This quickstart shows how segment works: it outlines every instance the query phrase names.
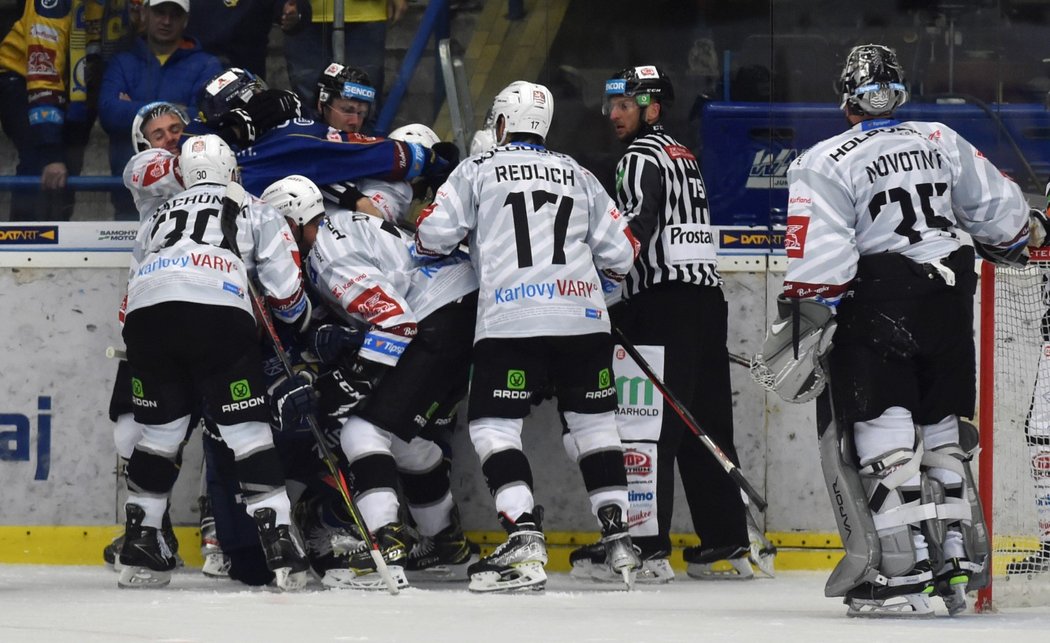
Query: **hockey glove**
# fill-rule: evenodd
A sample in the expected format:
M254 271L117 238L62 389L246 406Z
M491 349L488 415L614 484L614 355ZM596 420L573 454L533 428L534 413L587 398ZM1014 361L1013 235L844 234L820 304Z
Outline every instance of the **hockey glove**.
M1030 210L1029 219L1029 232L1030 234L1028 246L1038 248L1044 247L1050 239L1050 220L1044 212L1034 208Z
M290 91L277 89L268 89L254 95L243 108L250 118L254 125L257 137L263 135L282 123L301 116L302 110L302 103L296 94Z
M310 371L301 371L290 378L286 377L279 378L269 390L274 426L280 430L296 431L308 428L308 416L317 412L319 399L319 392L313 387L314 377Z
M234 109L227 113L218 124L219 135L226 141L242 148L250 145L263 135L281 123L301 115L301 103L295 94L285 90L269 89L254 95L244 107Z
M353 415L371 394L381 378L391 367L358 357L350 367L342 367L334 369L320 378L318 385L321 395L321 413L329 417L340 419Z
M331 366L352 365L352 359L361 345L370 326L362 322L357 322L346 326L335 324L323 324L311 333L309 340L309 346L322 364Z

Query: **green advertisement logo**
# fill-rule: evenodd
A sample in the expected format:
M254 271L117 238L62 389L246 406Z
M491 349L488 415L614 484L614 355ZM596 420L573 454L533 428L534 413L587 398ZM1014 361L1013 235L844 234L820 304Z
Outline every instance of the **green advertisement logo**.
M507 371L507 388L511 390L525 390L526 384L525 371L512 369Z
M142 398L144 395L142 382L137 378L133 377L131 378L132 386L132 392L134 397L138 398Z
M238 401L247 399L251 397L251 391L249 383L245 378L231 383L230 388L231 397L233 401Z
M611 382L611 378L610 369L605 368L599 371L598 378L598 387L604 389L609 387Z

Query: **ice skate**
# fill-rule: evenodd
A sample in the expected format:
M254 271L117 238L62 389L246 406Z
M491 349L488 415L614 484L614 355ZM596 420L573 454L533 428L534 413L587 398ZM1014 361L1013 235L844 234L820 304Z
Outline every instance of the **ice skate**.
M160 529L144 526L145 512L141 506L129 503L126 507L127 522L123 541L119 554L119 561L123 564L117 586L124 588L144 588L163 587L170 583L171 571L176 565L175 557Z
M544 567L548 560L545 537L542 532L542 507L536 506L531 514L527 512L518 517L517 522L512 522L506 515L500 514L500 520L508 534L508 539L491 553L469 567L470 583L468 589L473 592L483 593L522 590L543 591L547 579Z
M966 610L968 606L966 594L970 576L976 566L967 559L953 558L946 561L937 575L935 582L936 593L942 598L949 613L953 616Z
M620 509L614 505L608 505L598 510L598 517L602 524L602 539L597 543L579 548L570 554L571 571L570 576L574 578L604 582L622 582L628 589L632 587L643 567L638 548L633 545L626 525L622 520Z
M753 567L763 574L771 578L775 577L775 559L777 552L776 546L766 538L765 534L760 530L750 511L747 511L747 528L749 539L749 561Z
M299 502L294 506L292 516L301 536L310 565L316 574L323 579L327 572L332 569L344 569L348 567L350 554L364 546L358 533L351 528L329 526L322 521L320 515L320 499L314 495Z
M329 568L322 577L322 584L327 587L341 589L385 590L389 589L378 571L371 553L366 547L362 540L347 556L345 566ZM403 523L395 522L383 526L376 530L373 539L379 549L397 588L401 589L409 586L409 582L404 570L409 553L416 541L414 534Z
M701 546L695 547L688 547L683 550L683 558L687 564L687 575L692 578L703 580L749 580L754 578L754 573L749 559L750 551L750 546L725 546L706 549Z
M1050 571L1050 542L1042 542L1039 550L1031 552L1030 554L1021 560L1009 562L1006 566L1006 572L1008 575L1029 574L1040 574Z
M853 617L883 618L892 617L933 617L933 609L929 599L934 590L933 578L930 561L926 560L919 562L909 575L890 579L891 585L878 585L871 583L864 583L848 591L843 602L848 605L847 615Z
M448 527L432 537L423 537L411 548L405 567L405 571L410 581L459 581L468 579L467 568L479 560L480 547L465 537L459 523L458 516L453 515L452 524Z
M114 571L119 573L123 567L119 560L119 554L124 541L124 534L120 534L110 543L103 548L103 557L105 565Z
M271 507L255 510L253 517L256 523L267 566L276 575L275 583L283 591L296 591L304 588L308 580L309 564L301 547L290 531L290 525L276 525L276 513Z
M223 553L217 536L215 522L210 506L210 502L207 496L200 496L198 500L200 511L200 529L201 551L203 560L202 573L207 576L215 578L224 578L228 577L230 562L227 556Z

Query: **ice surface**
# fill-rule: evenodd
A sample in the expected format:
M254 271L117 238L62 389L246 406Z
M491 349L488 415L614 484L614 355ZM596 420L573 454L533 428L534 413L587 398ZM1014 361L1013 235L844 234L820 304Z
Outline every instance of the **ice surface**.
M670 585L641 587L632 592L612 591L606 586L578 582L562 574L552 574L546 592L508 595L474 595L466 591L465 584L435 584L408 589L395 597L383 592L320 590L289 595L206 578L196 570L178 570L168 588L156 590L119 590L114 572L100 567L36 566L0 566L0 642L108 642L138 641L243 643L339 641L506 642L698 641L876 643L1044 642L1050 634L1050 607L1016 609L993 614L948 616L939 601L937 618L911 621L849 619L841 602L823 597L824 572L782 572L777 578L748 581L695 581L682 576Z

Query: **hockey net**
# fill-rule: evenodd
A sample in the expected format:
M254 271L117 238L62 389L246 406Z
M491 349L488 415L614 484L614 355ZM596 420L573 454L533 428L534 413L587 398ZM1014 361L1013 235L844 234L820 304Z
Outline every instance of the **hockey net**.
M992 536L992 584L978 594L977 609L988 610L998 607L1046 604L1050 598L1050 343L1044 338L1044 323L1050 323L1050 252L1039 252L1025 269L1011 269L982 263L980 310L981 333L979 363L981 449L978 479L988 526Z

